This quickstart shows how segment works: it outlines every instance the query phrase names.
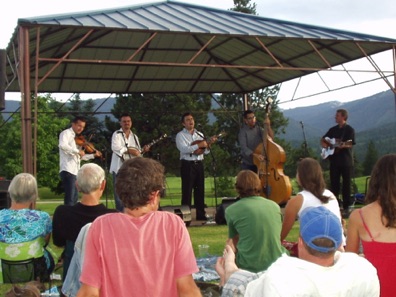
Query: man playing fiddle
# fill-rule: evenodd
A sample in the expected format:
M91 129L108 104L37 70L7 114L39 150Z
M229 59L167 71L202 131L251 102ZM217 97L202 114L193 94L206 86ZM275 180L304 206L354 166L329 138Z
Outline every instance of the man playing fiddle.
M71 127L61 132L59 136L59 145L60 167L60 176L65 193L64 200L64 205L75 205L78 200L78 191L76 187L76 179L77 173L80 168L80 164L81 160L89 160L101 156L101 151L96 151L91 154L86 154L84 149L80 146L76 144L75 138L83 132L86 124L86 120L84 117L76 116L72 121Z
M123 113L120 118L120 124L121 128L113 133L111 142L112 156L110 170L113 176L113 185L115 185L116 179L116 175L124 160L129 159L136 157L140 157L143 153L149 151L150 147L147 145L141 148L137 135L132 132L132 120L130 114ZM115 199L116 209L122 212L124 208L122 203L114 189L114 195Z

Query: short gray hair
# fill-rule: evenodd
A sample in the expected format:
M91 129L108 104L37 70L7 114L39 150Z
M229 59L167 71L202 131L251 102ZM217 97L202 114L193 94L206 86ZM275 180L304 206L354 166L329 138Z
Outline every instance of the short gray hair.
M13 178L9 186L8 190L11 200L17 203L35 202L38 198L38 190L36 178L32 175L28 173L20 173Z
M78 188L82 193L87 194L91 193L100 188L101 185L105 178L105 173L103 169L101 167L94 163L88 163L83 165L80 169L77 174L77 182Z

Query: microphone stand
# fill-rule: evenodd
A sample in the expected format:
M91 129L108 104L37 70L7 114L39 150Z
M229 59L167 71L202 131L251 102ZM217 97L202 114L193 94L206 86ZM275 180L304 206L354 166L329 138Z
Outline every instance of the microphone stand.
M213 153L211 149L210 148L209 152L211 156L212 160L212 171L214 183L214 187L215 203L215 211L216 211L218 206L217 199L217 182L216 178L217 176L216 171L217 173L216 166L216 161ZM205 135L200 133L196 130L195 130L197 134L205 140L207 139L203 136ZM200 129L202 129L200 125L199 124ZM207 223L210 221L206 222Z
M305 132L304 127L303 121L300 121L301 126L303 134L304 142L303 141L304 152L305 156L303 157L308 157L308 153L307 144Z
M106 183L105 194L106 208L108 208L108 185L107 180L109 175L107 163L108 152L106 148L103 149L104 155L104 163L102 159L102 161L104 164L105 177Z

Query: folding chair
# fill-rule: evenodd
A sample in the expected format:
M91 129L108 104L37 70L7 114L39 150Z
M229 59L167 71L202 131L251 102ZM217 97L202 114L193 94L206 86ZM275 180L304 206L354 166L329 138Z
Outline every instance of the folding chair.
M44 238L38 238L29 242L19 243L8 243L0 242L0 283L10 283L25 282L33 280L38 276L37 264L44 261L44 265L45 263L43 246Z

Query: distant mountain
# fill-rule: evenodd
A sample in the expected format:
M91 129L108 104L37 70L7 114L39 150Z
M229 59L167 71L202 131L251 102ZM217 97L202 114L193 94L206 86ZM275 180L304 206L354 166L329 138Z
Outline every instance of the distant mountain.
M349 114L348 123L355 129L356 135L356 141L355 152L359 160L363 159L365 155L365 149L369 141L373 140L380 154L391 152L396 152L396 100L393 92L390 90L361 99L344 103L334 101L312 106L295 108L283 111L284 116L289 119L289 124L286 130L286 134L281 137L290 142L294 146L298 146L302 144L304 140L301 122L303 123L304 130L308 146L320 151L319 142L320 138L325 134L330 127L336 125L334 117L337 109L342 108L347 109Z
M334 117L337 109L342 108L347 109L349 114L348 123L354 128L356 133L362 132L370 129L377 128L390 123L396 123L396 104L393 92L391 90L379 93L375 95L361 99L344 103L334 101L312 106L283 110L284 117L289 118L289 124L285 138L288 139L295 139L302 133L297 133L297 130L301 130L300 122L303 121L307 136L322 136L330 127L335 125Z

